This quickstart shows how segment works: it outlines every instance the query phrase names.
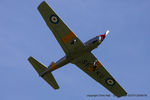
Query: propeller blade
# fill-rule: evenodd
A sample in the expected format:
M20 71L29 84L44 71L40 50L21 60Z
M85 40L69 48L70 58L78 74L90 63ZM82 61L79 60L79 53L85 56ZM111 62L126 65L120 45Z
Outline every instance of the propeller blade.
M105 33L105 35L109 35L107 34L111 31L107 30Z

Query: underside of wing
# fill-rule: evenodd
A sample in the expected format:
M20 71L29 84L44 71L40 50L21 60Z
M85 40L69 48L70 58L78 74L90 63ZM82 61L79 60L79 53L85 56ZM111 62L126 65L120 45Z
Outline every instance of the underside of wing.
M98 82L110 91L115 95L118 97L124 96L128 94L126 92L118 83L109 73L103 66L96 58L92 53L88 53L78 58L71 62L76 65L82 70Z
M84 47L84 45L77 37L65 24L57 15L48 5L45 1L43 2L39 5L38 9L41 15L45 21L47 25L50 29L56 38L59 43L66 54L67 55L68 55L72 53L78 48Z

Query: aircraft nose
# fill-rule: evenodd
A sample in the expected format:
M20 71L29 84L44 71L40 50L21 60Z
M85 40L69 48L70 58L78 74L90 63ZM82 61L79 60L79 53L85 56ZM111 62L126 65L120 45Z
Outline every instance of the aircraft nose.
M103 34L99 35L99 41L103 42L101 41L103 41L110 31L108 30Z
M99 40L102 41L105 39L106 35L104 34L100 35L99 36Z

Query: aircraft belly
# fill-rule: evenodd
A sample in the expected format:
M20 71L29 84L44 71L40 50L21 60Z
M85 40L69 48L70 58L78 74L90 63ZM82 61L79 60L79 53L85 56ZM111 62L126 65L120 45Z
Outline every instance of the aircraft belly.
M56 64L57 69L69 63L69 59L65 56L64 57L57 61ZM54 71L53 69L52 71Z
M71 55L67 56L70 61L71 61L78 58L78 57L82 56L87 53L91 51L91 50L85 47L86 48L80 48L69 54Z

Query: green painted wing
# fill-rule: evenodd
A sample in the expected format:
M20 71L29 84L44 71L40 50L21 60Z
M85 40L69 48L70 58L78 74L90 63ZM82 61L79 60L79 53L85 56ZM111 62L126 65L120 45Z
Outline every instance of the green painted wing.
M70 55L72 53L78 48L84 47L84 45L76 36L65 24L57 15L48 5L45 1L43 2L39 5L38 9L41 15L50 29L53 33L59 43L66 54L66 55Z
M115 95L118 97L124 96L128 94L126 92L118 83L109 73L97 59L96 58L92 53L88 53L78 58L71 62L77 66L86 73L102 85L110 91ZM96 64L96 67L93 67L93 65L95 61L98 61Z

